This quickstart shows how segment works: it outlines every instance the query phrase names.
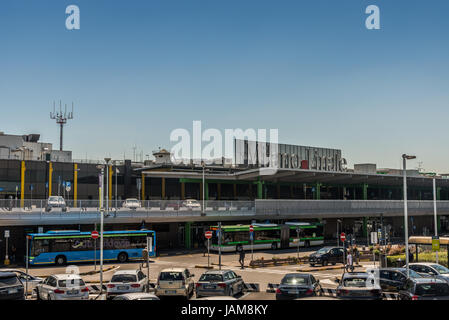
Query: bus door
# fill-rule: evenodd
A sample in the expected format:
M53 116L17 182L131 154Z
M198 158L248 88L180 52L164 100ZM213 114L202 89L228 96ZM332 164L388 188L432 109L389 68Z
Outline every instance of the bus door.
M281 248L289 248L290 240L289 241L290 235L290 230L289 226L286 225L282 225L281 228L281 237L280 242Z

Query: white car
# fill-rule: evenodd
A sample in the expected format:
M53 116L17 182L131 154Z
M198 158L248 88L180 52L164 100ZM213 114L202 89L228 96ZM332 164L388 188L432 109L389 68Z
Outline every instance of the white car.
M39 283L36 287L37 300L89 300L89 291L85 284L83 280L79 275L75 274L58 274L47 277L42 283Z
M158 277L155 294L158 296L183 296L187 298L191 298L194 292L194 279L193 281L194 274L191 274L188 269L184 268L169 268L161 271Z
M184 201L183 200L182 206L191 209L199 209L201 208L201 204L197 200L193 199L188 199Z
M414 271L423 276L428 277L434 277L445 281L449 283L449 269L446 267L436 263L422 262L423 263L417 262L415 263L411 263L409 264L409 268ZM404 268L406 268L406 265L404 265Z
M63 197L59 196L50 196L47 201L46 210L47 212L51 211L52 208L60 208L64 211L66 211L67 207L66 208L66 203Z
M134 209L136 209L141 208L141 204L139 200L135 198L128 198L130 199L126 199L123 204L123 208Z
M160 300L156 295L149 293L129 293L127 294L119 295L114 298L113 300Z
M110 281L107 285L107 290L106 295L107 299L111 298L118 295L122 295L128 293L133 293L137 292L141 293L146 291L147 283L147 278L145 274L140 270L120 270L115 272Z
M25 287L27 282L28 292L28 293L32 293L33 291L39 283L43 282L45 280L42 278L33 276L22 271L17 269L0 269L0 272L12 272L16 274L23 284L25 290Z

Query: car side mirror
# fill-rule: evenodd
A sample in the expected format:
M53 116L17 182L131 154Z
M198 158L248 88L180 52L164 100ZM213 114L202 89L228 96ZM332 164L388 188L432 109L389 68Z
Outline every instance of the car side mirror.
M320 280L316 280L316 283L320 283Z
M334 281L334 282L339 284L340 282L340 281L337 277Z

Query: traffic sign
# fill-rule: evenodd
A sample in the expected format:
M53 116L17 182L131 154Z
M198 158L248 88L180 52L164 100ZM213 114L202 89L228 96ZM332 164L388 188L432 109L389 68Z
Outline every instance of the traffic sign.
M212 231L206 231L205 234L205 238L207 239L211 239L212 237Z
M10 231L9 230L5 230L4 232L4 236L5 238L9 238L10 236Z
M346 239L346 236L344 232L343 231L340 235L340 239L343 243Z
M250 225L249 228L249 230L251 233L254 232L254 229L252 225Z
M91 234L91 236L93 239L97 239L99 237L99 233L96 231L92 231Z
M432 251L435 252L436 252L440 250L440 240L438 236L433 236L432 239Z
M254 235L253 237L254 233L252 232L250 232L250 240L252 241L254 239Z

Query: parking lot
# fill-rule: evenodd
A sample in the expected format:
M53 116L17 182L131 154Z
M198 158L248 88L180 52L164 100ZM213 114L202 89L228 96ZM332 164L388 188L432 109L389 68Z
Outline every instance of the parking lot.
M285 274L298 272L312 274L320 283L326 296L332 296L337 286L336 279L340 278L343 272L342 264L324 267L318 266L312 268L309 264L293 265L282 265L271 267L252 268L247 266L251 258L251 252L246 252L245 268L241 269L238 260L238 254L232 253L222 254L222 270L231 270L241 277L247 286L244 293L236 295L236 298L244 300L272 300L276 298L275 293L276 286L280 283ZM207 253L195 252L190 253L182 252L170 252L157 257L150 260L150 283L154 285L161 270L168 268L188 268L193 277L195 284L207 268L208 260ZM76 267L89 289L89 298L103 300L105 296L99 296L98 291L100 284L99 264L95 267L91 264L78 264ZM117 263L104 263L103 281L105 286L110 281L114 273L119 270L129 270L142 268L142 272L147 275L147 267L140 262ZM279 258L296 257L297 253L293 248L289 250L270 250L254 252L254 259L269 259L273 257ZM54 274L66 273L67 267L41 266L29 268L29 273L34 276L45 277ZM210 265L214 270L218 270L218 254L210 253ZM300 257L308 256L319 248L313 248L307 249L301 248ZM365 263L355 269L357 271L363 271L372 264ZM27 299L36 299L36 296L30 297ZM95 268L97 272L93 272Z

